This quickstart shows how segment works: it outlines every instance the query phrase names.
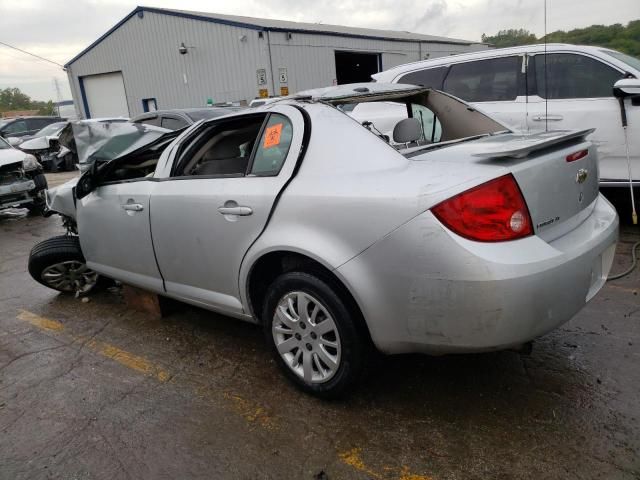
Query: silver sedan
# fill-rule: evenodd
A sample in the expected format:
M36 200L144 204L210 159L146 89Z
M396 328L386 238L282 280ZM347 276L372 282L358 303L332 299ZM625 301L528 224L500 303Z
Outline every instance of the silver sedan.
M182 132L151 132L147 142L145 126L124 124L109 132L135 138L135 148L125 148L118 139L104 144L119 144L118 154L109 158L109 149L92 148L93 167L76 182L49 192L49 208L63 215L70 235L47 240L33 248L29 269L36 281L63 292L88 291L103 276L264 326L265 337L284 373L303 390L321 396L340 395L357 380L373 348L388 354L418 352L433 354L488 351L518 346L567 322L602 288L611 267L617 239L618 218L614 209L599 193L597 151L585 138L591 131L551 132L529 135L519 134L448 94L412 86L370 83L335 87L302 93L258 108L195 124ZM348 115L355 105L368 101L391 106L398 123L383 132L374 121Z

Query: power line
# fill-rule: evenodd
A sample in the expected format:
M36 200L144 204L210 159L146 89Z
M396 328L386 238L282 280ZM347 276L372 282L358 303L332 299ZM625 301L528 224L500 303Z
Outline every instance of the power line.
M19 48L0 41L0 45L2 45L20 52L24 54L29 55L36 58L41 60L58 66L64 69L64 65L62 65L56 62L40 56L29 52Z

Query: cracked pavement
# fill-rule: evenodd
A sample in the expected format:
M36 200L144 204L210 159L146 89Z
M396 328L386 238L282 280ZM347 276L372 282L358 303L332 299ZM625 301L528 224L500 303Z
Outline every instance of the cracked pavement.
M372 479L376 480L473 479L640 479L640 268L625 278L607 284L584 310L561 328L537 341L529 357L514 352L440 357L406 356L377 359L360 387L345 401L323 402L300 393L288 384L270 359L258 327L184 305L161 321L126 308L117 289L92 294L88 303L51 291L31 280L25 268L29 249L37 242L63 231L58 218L30 218L19 212L0 213L0 479L160 479L189 478L244 479ZM640 238L639 228L624 225L613 271L621 271L629 264L631 244Z

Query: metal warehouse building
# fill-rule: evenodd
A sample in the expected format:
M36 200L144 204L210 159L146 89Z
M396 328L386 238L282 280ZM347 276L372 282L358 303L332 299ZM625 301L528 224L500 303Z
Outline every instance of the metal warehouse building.
M110 30L65 65L68 74L74 100L80 117L134 116L149 110L191 107L233 101L249 101L258 96L277 96L315 87L369 80L372 73L417 60L488 48L485 44L413 33L283 21L145 7L138 7Z

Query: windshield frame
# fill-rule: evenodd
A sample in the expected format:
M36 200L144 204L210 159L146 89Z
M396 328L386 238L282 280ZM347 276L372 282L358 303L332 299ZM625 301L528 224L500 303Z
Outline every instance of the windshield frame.
M626 64L626 65L639 72L640 72L640 59L625 53L614 50L606 49L602 49L601 52L606 55Z
M11 149L13 148L4 138L0 136L0 150Z

